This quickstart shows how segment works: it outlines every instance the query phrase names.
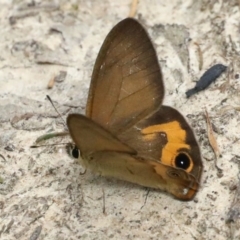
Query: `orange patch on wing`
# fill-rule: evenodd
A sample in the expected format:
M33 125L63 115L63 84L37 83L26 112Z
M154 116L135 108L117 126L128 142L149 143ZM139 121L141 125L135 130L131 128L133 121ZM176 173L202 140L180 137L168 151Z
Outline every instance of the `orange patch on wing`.
M165 133L167 137L167 142L163 149L162 150L161 158L161 162L167 165L174 166L173 162L175 158L175 157L178 153L179 149L190 149L190 147L186 142L186 131L182 129L180 123L176 121L172 121L164 124L161 124L153 125L143 129L141 132L144 134L144 138L146 141L151 140L155 137L157 133Z

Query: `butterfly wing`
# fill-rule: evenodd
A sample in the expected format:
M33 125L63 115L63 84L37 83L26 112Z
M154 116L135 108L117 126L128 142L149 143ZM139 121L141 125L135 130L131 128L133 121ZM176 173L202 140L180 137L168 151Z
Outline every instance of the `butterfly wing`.
M67 123L69 127L69 131L74 141L81 151L82 159L85 166L95 172L108 177L113 177L148 187L164 190L172 194L177 198L184 200L190 200L195 194L198 187L198 183L192 175L181 169L178 169L147 158L148 159L141 158L136 151L121 142L108 131L101 127L101 126L85 116L77 114L70 114L67 119Z
M174 168L151 160L146 159L142 159L135 155L126 154L122 152L115 152L104 151L100 152L95 152L91 154L91 159L93 164L91 166L93 171L100 173L102 176L113 177L130 182L139 184L143 186L152 188L159 189L166 191L172 194L177 198L183 200L189 200L193 198L197 191L199 185L195 178L192 175L181 169Z
M77 146L80 150L83 158L87 156L93 152L106 151L110 151L123 152L131 154L136 154L136 151L131 148L123 143L122 143L114 136L109 132L101 127L101 126L90 119L82 115L78 114L69 114L67 118L67 123L71 137Z
M198 179L199 181L202 169L202 164L199 147L192 131L186 121L178 111L172 108L161 106L164 93L163 81L155 50L148 35L142 26L134 19L129 18L122 21L113 28L104 42L97 58L94 69L89 94L87 108L87 116L107 129L111 132L123 142L138 152L138 155L146 159L152 159L173 167L179 167L175 164L175 160L189 162L190 166L182 167ZM156 133L147 134L142 131L143 127L148 131L156 131ZM181 143L177 140L176 131L180 134ZM158 125L165 129L157 130ZM153 128L146 128L153 125Z
M151 115L137 123L134 127L129 129L125 132L121 133L118 137L121 141L137 151L142 158L151 159L173 167L183 169L187 172L195 177L199 183L203 166L202 167L201 153L197 141L191 128L182 115L174 108L167 106L161 106L158 111L155 112Z
M87 102L86 115L113 133L117 134L133 126L139 121L157 109L161 104L164 94L164 89L162 80L162 76L155 50L144 28L134 19L128 18L119 23L110 31L103 44L98 55L94 68Z
M164 94L162 77L155 50L145 30L136 20L127 18L114 27L108 35L101 48L95 64L90 87L86 111L87 118L80 115L69 115L67 122L71 136L81 152L86 164L93 170L99 172L103 175L115 177L146 186L166 190L181 199L189 200L193 197L198 187L201 169L201 159L196 171L193 164L185 171L174 164L174 160L179 159L178 155L186 157L191 160L196 156L196 162L200 159L199 149L191 129L181 115L174 109L161 106ZM175 136L175 131L180 133ZM181 141L177 140L178 135Z

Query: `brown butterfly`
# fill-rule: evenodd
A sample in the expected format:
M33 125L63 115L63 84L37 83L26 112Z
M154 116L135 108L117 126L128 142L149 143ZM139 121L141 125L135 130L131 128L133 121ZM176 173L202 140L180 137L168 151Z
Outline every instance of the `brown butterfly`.
M202 170L202 164L200 150L191 128L181 114L173 108L162 105L164 94L164 86L161 71L155 50L147 33L138 21L128 18L116 25L107 36L99 52L93 71L86 109L86 116L78 114L70 114L67 119L67 123L71 137L80 151L82 161L85 167L104 176L113 177L135 183L148 187L165 190L181 200L191 200L198 189Z

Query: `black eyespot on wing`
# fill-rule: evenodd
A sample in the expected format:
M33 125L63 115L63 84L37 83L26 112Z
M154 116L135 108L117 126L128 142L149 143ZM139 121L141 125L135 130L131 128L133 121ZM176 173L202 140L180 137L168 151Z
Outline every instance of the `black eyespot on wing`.
M79 149L75 146L71 151L72 156L77 159L79 158L80 152L79 154Z
M184 153L181 153L177 155L175 159L175 165L178 169L179 168L186 170L190 167L191 163L191 158L190 160L189 156Z

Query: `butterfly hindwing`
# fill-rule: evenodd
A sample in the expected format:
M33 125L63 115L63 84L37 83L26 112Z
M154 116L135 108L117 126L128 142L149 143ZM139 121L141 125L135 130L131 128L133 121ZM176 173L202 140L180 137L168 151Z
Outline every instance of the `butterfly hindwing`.
M142 158L151 159L176 168L181 167L188 172L195 176L196 180L200 182L200 178L202 170L202 164L200 150L192 129L181 114L174 108L167 106L161 106L158 111L155 112L151 115L143 119L130 129L122 133L117 136L120 140L137 151Z

